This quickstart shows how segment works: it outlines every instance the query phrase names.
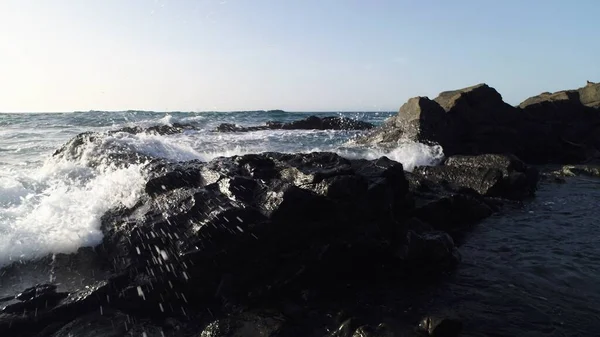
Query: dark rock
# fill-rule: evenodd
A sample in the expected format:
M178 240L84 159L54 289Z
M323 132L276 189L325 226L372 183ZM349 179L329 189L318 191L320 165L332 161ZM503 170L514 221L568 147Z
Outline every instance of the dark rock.
M76 136L53 153L53 157L71 161L84 161L86 165L93 167L110 164L120 167L146 162L152 160L149 156L135 152L123 143L107 137L103 134L91 132L87 132Z
M169 135L182 133L187 130L198 130L194 125L188 124L174 123L171 125L157 125L146 128L138 127L140 126L130 127L125 127L115 130L109 131L108 133L109 135L117 133L122 132L133 134L145 133L163 135Z
M600 177L600 165L565 165L558 170L551 172L554 176L559 177L581 176L580 175L592 177Z
M125 314L118 312L112 312L108 310L105 312L96 312L79 317L65 325L52 335L52 337L68 337L72 336L85 337L118 337L126 335L132 326L131 321L128 327L128 320Z
M199 337L275 337L285 322L285 318L277 313L255 312L246 312L238 315L234 315L211 322L201 333Z
M463 326L462 322L458 319L453 317L439 316L431 315L433 316L428 316L422 319L417 328L417 331L422 332L429 336L434 337L455 337L459 336L462 330Z
M397 251L397 257L408 262L411 271L421 277L428 276L439 273L452 270L460 261L461 257L459 252L455 246L452 238L446 232L426 232L419 234L412 231L408 231L404 245Z
M413 173L438 183L449 183L461 188L469 188L485 196L520 200L534 195L539 178L539 173L536 169L528 167L516 157L509 155L499 155L488 154L477 156L455 156L447 158L441 166L417 167Z
M492 88L484 84L453 91L442 92L434 101L424 97L412 98L400 108L398 115L391 117L380 127L357 139L358 143L376 144L393 146L400 140L405 139L441 145L448 156L458 155L501 154L511 153L526 162L534 164L557 163L579 163L599 155L600 141L600 110L596 109L600 96L600 84L591 84L581 89L552 93L546 93L527 99L518 107L513 107L502 101L501 95Z
M65 160L78 161L84 160L87 165L91 167L95 167L102 164L109 164L121 167L133 164L147 163L153 160L151 156L137 152L130 146L111 137L106 137L120 133L124 133L135 134L144 133L166 135L181 133L187 130L196 130L194 125L174 123L173 125L159 125L143 128L138 126L132 127L125 127L104 133L88 132L77 135L53 153L54 157L65 159Z
M518 105L522 109L528 108L528 107L537 109L542 108L553 108L552 105L573 105L575 106L581 104L580 99L579 92L574 90L569 90L565 91L561 91L554 93L546 92L536 96L530 97Z
M17 299L21 301L27 301L37 297L43 296L51 293L55 293L57 288L56 285L50 284L41 284L30 288L26 289L15 297Z
M397 336L390 328L390 327L384 324L380 324L375 327L369 326L362 326L357 329L351 337L393 337Z
M329 334L328 333L327 337L353 337L353 333L354 329L353 327L354 323L352 319L348 319L343 322L333 331Z
M290 130L365 130L373 128L375 126L370 123L344 117L323 117L311 116L304 119L286 123L272 121L268 122L263 126L253 126L245 127L227 123L220 124L215 130L219 132L245 132L265 130L275 130L279 129Z

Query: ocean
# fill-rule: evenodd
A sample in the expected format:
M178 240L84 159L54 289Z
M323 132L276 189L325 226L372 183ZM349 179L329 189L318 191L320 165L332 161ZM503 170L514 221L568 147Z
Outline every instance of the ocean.
M132 207L143 190L146 175L141 166L117 167L109 165L88 166L87 161L103 153L90 147L79 162L67 161L51 155L76 134L87 131L102 132L126 126L168 125L174 123L194 124L198 129L174 135L161 135L117 133L105 138L105 142L114 142L146 155L180 161L195 159L206 161L216 157L269 151L290 152L332 151L346 157L373 159L384 155L403 164L407 171L417 166L437 164L443 157L443 148L416 143L405 143L392 150L357 146L351 142L357 131L323 131L273 130L244 133L218 133L213 130L221 123L233 123L245 126L260 125L267 121L293 121L312 115L351 117L380 125L393 112L335 113L247 112L216 113L158 112L91 112L73 113L0 114L0 267L19 261L32 260L49 254L75 252L79 247L96 245L101 241L100 218L108 209L120 204ZM479 224L467 234L460 246L464 261L444 283L428 290L421 305L428 311L452 311L464 318L466 336L596 336L600 327L600 258L600 228L596 220L600 218L597 201L600 197L600 179L568 178L566 184L543 183L536 198L521 207L510 207ZM0 294L11 292L0 283ZM380 301L394 301L388 297Z

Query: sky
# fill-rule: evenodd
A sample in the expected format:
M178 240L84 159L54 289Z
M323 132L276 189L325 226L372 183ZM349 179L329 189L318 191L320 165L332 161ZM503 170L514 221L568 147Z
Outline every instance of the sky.
M439 92L484 83L496 88L508 103L515 104L537 93L584 86L586 80L600 81L600 24L597 17L600 12L600 0L526 0L232 0L1 0L0 8L0 112L58 112L100 110L209 111L280 109L290 111L395 111L411 96L435 97Z

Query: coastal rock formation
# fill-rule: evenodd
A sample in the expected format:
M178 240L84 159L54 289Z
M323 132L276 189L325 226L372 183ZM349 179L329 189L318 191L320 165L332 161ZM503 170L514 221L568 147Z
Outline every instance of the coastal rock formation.
M172 336L208 336L237 336L245 330L264 336L328 336L325 327L337 324L351 335L387 336L388 328L369 328L360 317L350 325L328 320L327 308L351 308L348 304L337 303L332 294L380 291L375 281L386 277L396 288L403 282L434 282L459 263L460 256L453 237L457 232L492 214L494 210L492 198L523 198L533 194L537 180L536 172L511 156L450 157L440 168L420 169L409 175L399 163L384 157L375 160L347 159L333 153L322 152L306 154L263 153L215 159L209 162L170 162L155 158L146 165L148 179L144 193L133 207L117 207L106 212L102 218L103 242L94 249L101 272L113 275L81 289L58 291L54 285L39 285L5 300L6 307L0 311L0 334L15 336L65 336L70 331L83 331L82 325L93 326L109 335L111 321L117 334L123 331ZM58 153L80 153L86 142L101 142L102 135L76 137ZM108 158L126 165L130 156ZM449 331L455 331L459 325L452 323ZM441 330L429 326L427 332ZM89 250L80 250L79 254L89 254ZM61 273L58 265L53 273Z
M373 128L374 124L345 117L324 117L310 116L301 120L285 123L271 121L262 126L251 126L247 127L226 123L220 124L215 130L219 132L245 132L265 130L340 130L365 130Z
M400 108L399 113L389 119L380 127L357 139L358 143L388 145L392 146L402 139L409 139L427 143L436 143L441 145L447 155L474 155L491 153L498 154L512 154L529 163L541 164L546 163L579 163L598 156L600 145L600 112L598 108L600 100L600 84L589 83L586 87L574 90L543 94L527 99L517 107L513 107L503 101L501 95L494 89L485 84L481 84L459 90L443 92L433 101L426 97L418 97L412 98Z

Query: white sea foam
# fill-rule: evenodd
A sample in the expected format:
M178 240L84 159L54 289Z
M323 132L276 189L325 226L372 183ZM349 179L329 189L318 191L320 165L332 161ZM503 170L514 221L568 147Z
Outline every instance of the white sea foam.
M100 218L109 208L119 205L132 206L141 192L144 181L140 166L133 166L123 169L104 167L92 169L75 162L59 161L50 158L40 169L22 172L19 176L4 176L0 178L0 193L3 197L0 201L0 267L14 261L34 259L53 253L70 253L82 246L92 246L101 242Z
M444 156L443 148L439 145L428 145L421 143L410 141L405 141L398 143L397 147L390 150L382 148L368 148L358 153L346 150L339 151L340 155L353 158L376 159L385 156L393 160L403 164L404 170L411 171L416 167L421 166L430 166L439 164L443 160Z

